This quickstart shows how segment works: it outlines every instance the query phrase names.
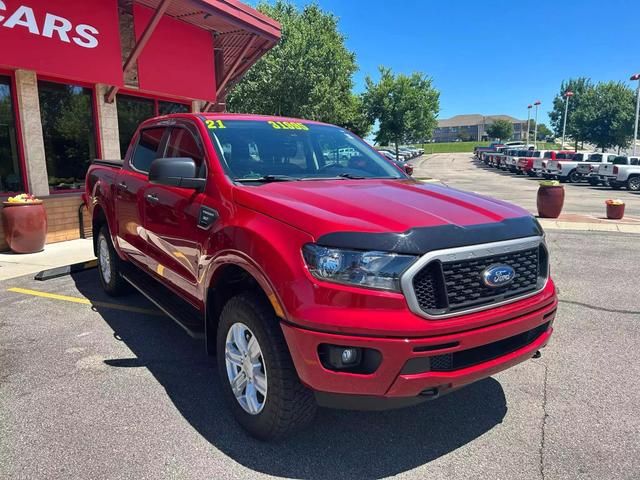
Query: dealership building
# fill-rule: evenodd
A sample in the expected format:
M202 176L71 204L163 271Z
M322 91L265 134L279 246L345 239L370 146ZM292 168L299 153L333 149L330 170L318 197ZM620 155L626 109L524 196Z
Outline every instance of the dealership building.
M459 115L446 119L439 120L437 126L434 130L433 139L436 142L475 141L489 140L486 130L495 120L507 120L513 124L513 140L524 140L526 133L526 120L520 120L507 115L492 115L486 116L479 114L468 114L464 115Z
M0 0L0 200L21 192L32 193L44 200L49 220L48 243L78 238L84 234L80 226L92 223L84 220L81 195L88 166L93 158L121 159L137 125L149 117L177 112L223 111L228 91L256 61L277 43L280 37L280 25L274 20L235 0ZM0 251L7 248L0 224Z

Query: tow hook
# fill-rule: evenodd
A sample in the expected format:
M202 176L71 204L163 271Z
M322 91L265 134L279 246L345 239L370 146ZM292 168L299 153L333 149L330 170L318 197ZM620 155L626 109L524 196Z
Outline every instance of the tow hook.
M535 359L537 359L541 357L542 356L540 351L539 350L535 352L532 358Z

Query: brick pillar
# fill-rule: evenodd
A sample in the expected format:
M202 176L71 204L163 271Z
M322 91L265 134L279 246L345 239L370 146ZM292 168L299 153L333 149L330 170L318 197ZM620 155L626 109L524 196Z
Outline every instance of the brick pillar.
M15 72L16 88L16 93L18 101L19 119L21 128L25 159L29 192L37 196L45 196L49 195L48 177L41 120L36 73L32 71L18 70Z
M102 158L107 159L118 159L123 157L126 152L120 152L119 133L117 110L116 101L109 103L105 103L105 95L108 89L108 86L100 84L96 86L97 103L97 116L99 120L100 129L99 134L99 138L102 154Z
M195 100L191 102L191 111L194 113L198 113L202 111L203 110L201 110L204 104L204 102L197 100Z

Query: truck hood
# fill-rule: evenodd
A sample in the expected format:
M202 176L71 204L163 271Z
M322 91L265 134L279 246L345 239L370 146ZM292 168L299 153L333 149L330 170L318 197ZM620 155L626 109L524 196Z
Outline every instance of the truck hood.
M427 184L413 180L328 180L269 183L258 186L240 186L235 188L234 198L239 205L275 218L312 235L318 242L329 246L379 248L387 250L421 253L428 249L458 246L475 243L484 243L541 234L540 226L527 211L505 202L439 185ZM399 249L398 243L405 245Z

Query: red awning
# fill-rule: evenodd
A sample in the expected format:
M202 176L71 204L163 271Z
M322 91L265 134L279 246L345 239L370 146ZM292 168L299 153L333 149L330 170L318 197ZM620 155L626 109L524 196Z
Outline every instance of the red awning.
M133 0L138 4L146 6L166 15L212 32L214 38L213 42L216 53L216 80L218 103L223 102L231 86L263 55L280 41L281 29L279 22L236 0ZM142 37L125 65L125 71L132 64L143 49L148 38ZM115 90L109 96L111 100L115 97ZM155 26L150 26L151 36Z

